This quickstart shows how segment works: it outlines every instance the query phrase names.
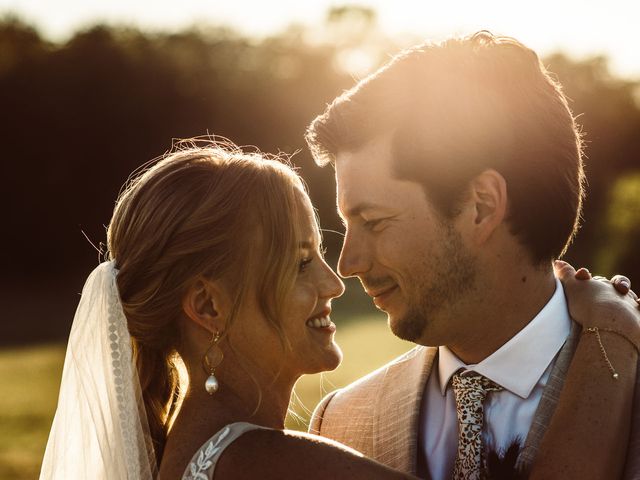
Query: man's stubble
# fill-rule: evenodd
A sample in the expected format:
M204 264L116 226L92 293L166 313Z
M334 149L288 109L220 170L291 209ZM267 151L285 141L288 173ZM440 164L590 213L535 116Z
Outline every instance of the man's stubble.
M390 323L393 333L401 339L423 344L440 345L437 338L429 339L428 332L435 322L441 322L451 315L457 302L476 288L477 272L476 260L464 243L459 233L449 224L443 223L439 242L434 247L433 251L418 262L415 280L408 301L407 311L404 316Z

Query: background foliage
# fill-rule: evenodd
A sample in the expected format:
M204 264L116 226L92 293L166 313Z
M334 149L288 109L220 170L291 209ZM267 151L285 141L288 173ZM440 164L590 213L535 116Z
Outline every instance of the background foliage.
M0 102L3 167L4 171L0 292L7 314L1 343L10 344L65 338L83 279L96 263L97 254L85 236L98 245L103 239L117 193L132 169L170 149L172 139L207 134L223 135L242 145L255 145L264 151L296 153L294 160L307 182L325 229L342 231L335 213L334 186L331 169L317 169L303 143L304 128L336 95L353 84L354 78L381 64L403 42L385 37L378 29L373 11L354 7L331 9L321 30L312 34L294 26L275 36L257 40L226 29L202 27L176 33L150 33L128 28L97 26L78 32L64 44L49 43L33 28L10 16L0 22ZM610 75L605 57L576 62L558 53L544 60L563 84L585 133L589 191L585 211L585 224L569 254L569 259L606 275L618 271L639 279L640 267L634 247L639 238L637 217L639 192L640 110L637 100L638 83ZM340 235L326 234L330 257L338 256Z

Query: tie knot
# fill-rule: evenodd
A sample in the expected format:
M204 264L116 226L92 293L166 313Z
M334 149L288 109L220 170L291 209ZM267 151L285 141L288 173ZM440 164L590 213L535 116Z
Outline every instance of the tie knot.
M483 401L489 391L498 391L503 390L503 388L491 380L476 372L471 372L466 374L456 373L452 379L452 386L457 399L468 397L480 397Z

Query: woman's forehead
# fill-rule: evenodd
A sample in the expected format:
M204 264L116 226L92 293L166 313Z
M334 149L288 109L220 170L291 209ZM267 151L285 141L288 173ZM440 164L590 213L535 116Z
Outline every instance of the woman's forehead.
M316 215L310 200L307 194L302 192L298 197L298 205L296 219L301 236L301 242L309 243L317 245L320 243L320 233Z

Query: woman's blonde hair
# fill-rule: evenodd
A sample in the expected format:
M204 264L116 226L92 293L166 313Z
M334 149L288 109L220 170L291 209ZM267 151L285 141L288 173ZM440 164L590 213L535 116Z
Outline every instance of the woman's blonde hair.
M229 141L190 141L179 142L172 152L144 167L128 181L117 201L107 236L108 258L116 261L118 287L131 336L145 406L158 463L162 457L169 422L175 411L180 385L176 362L181 339L182 299L190 284L201 275L212 280L222 279L231 292L234 308L229 323L248 292L249 278L257 285L258 301L267 319L285 344L287 339L278 321L281 307L296 278L298 255L299 232L294 220L304 185L285 157L244 152ZM257 252L265 259L249 268L250 252Z

